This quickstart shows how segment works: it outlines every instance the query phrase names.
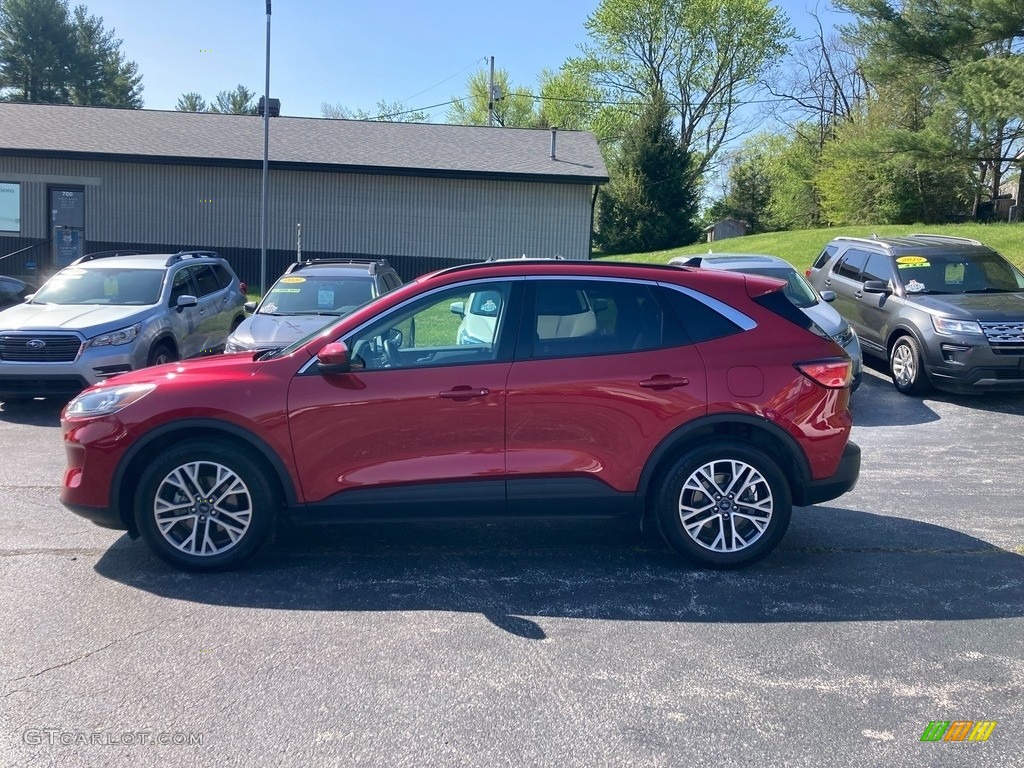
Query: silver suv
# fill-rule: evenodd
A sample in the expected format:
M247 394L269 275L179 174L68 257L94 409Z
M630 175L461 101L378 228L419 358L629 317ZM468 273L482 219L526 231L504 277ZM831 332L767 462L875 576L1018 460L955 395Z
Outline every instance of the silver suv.
M222 351L228 334L244 319L245 288L226 261L211 251L191 251L172 254L133 254L103 253L86 255L52 277L24 303L0 312L0 399L8 402L40 396L69 397L92 384L118 374L148 366Z

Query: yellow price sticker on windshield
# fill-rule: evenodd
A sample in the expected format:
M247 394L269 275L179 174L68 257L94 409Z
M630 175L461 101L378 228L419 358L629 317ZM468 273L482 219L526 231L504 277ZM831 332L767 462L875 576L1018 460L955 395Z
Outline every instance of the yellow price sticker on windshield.
M927 258L919 256L900 256L902 257L897 257L896 262L900 267L913 266L928 266L929 264Z
M284 283L288 283L292 284L297 283L302 283L306 282L306 278L302 277L284 277L278 282Z

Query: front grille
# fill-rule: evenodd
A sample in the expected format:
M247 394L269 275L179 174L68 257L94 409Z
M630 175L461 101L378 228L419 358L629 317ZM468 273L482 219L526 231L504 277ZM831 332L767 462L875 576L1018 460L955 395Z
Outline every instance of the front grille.
M68 363L76 360L83 342L78 336L67 334L4 333L0 335L0 361L9 362L54 363Z
M1024 355L1024 321L1015 321L1011 322L981 322L980 325L988 340L993 353L998 354Z

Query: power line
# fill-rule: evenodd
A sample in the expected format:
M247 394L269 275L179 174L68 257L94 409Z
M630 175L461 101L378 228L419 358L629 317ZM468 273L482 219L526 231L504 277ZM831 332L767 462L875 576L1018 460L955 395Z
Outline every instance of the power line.
M405 102L436 88L454 78L459 76L469 69L486 61L487 57L481 57L454 74L435 84L411 96L400 101Z

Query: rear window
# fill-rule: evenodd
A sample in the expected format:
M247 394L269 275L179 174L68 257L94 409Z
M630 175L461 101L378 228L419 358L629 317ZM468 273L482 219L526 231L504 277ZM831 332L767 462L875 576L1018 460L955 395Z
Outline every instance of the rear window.
M812 266L812 269L819 269L823 268L837 251L837 247L835 246L829 245L821 252L815 260Z
M812 321L810 317L795 306L785 295L783 291L776 291L756 297L754 301L766 309L800 327L826 339L832 339L829 335Z

